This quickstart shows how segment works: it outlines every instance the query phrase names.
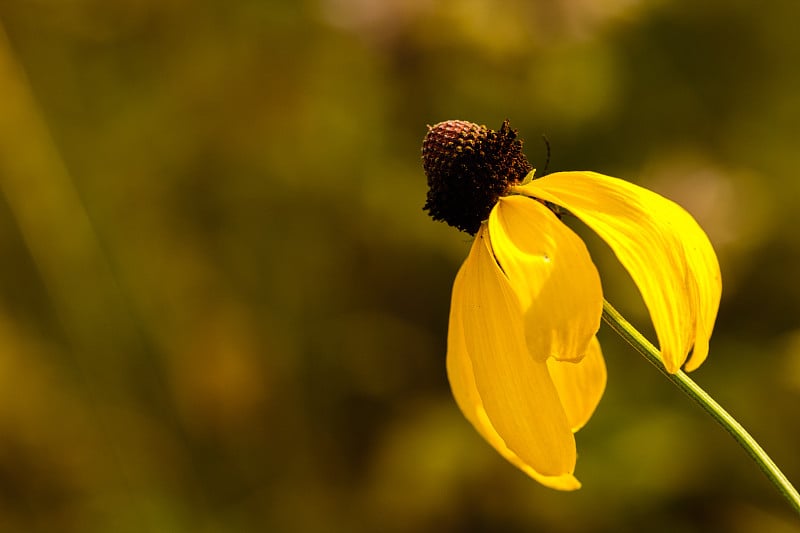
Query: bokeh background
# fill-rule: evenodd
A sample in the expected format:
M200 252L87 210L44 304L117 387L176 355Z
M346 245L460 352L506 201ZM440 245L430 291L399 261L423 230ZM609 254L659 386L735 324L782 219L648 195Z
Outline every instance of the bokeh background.
M457 117L497 127L507 117L526 140L527 157L541 168L546 157L544 134L552 147L550 171L590 169L629 179L676 200L692 212L711 236L723 265L724 293L710 358L694 377L749 428L793 480L800 483L800 179L800 7L796 1L490 0L1 0L0 10L0 530L12 532L592 532L659 531L798 532L800 523L759 470L711 419L605 328L600 331L609 370L608 390L592 421L578 435L580 492L561 493L542 488L502 460L463 419L448 391L444 361L450 286L470 238L424 216L426 186L419 156L426 125ZM601 242L586 234L610 299L647 332L647 317L637 293Z

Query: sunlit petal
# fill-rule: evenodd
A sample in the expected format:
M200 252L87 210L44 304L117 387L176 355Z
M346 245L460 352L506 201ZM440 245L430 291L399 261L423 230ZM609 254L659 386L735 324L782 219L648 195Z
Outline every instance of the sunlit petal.
M684 250L684 255L688 265L690 289L696 299L696 328L693 350L684 368L689 372L699 367L708 355L710 338L718 311L722 290L720 269L715 252L708 238L691 215L675 203L669 202L663 206L664 212L661 216L674 221L679 230L680 240Z
M471 251L454 284L448 345L448 371L455 397L465 414L495 448L508 458L510 450L519 459L513 463L522 468L526 465L540 476L558 477L573 473L576 459L575 442L546 364L529 356L524 339L522 320L517 299L490 251L485 224L477 235ZM480 405L485 412L486 418L506 448L501 446L493 432L489 432L485 421L481 422Z
M606 383L606 367L598 340L593 337L586 355L580 362L559 361L554 359L548 359L548 368L566 413L568 421L573 432L577 431L586 424L597 406L603 394Z
M523 311L527 345L532 356L542 361L551 356L565 360L578 360L583 357L591 340L599 328L602 311L602 291L599 275L582 240L556 217L554 213L540 202L524 196L515 195L501 198L491 213L488 224L493 252L519 299Z
M675 373L685 361L690 350L695 346L696 352L686 370L697 368L708 352L708 340L715 321L721 294L721 279L717 258L707 237L694 219L678 205L649 190L618 179L590 172L563 172L548 175L513 190L555 203L566 208L594 230L607 242L637 284L653 321L666 368Z

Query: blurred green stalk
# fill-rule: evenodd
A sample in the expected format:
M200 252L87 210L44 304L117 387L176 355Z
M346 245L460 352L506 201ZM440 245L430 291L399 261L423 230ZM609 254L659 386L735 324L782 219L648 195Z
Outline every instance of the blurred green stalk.
M81 399L93 419L96 431L89 437L100 452L95 460L114 469L96 490L100 494L122 493L138 522L130 525L137 530L151 530L155 520L149 511L148 481L131 461L128 451L130 430L119 413L125 408L133 409L129 361L134 359L132 352L138 345L140 333L132 322L125 296L118 283L83 200L59 153L33 94L23 67L17 60L3 27L0 22L0 76L3 102L0 106L0 195L12 213L49 297L49 302L69 345L68 358Z

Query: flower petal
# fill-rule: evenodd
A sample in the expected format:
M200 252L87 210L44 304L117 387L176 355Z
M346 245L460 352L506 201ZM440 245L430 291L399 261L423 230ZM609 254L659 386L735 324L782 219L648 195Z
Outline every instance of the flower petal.
M491 446L507 460L531 477L540 483L551 488L561 490L575 490L581 487L580 482L570 473L554 476L545 476L539 473L523 461L513 452L509 449L493 427L486 413L476 387L472 371L472 366L464 346L463 333L460 320L454 320L459 325L454 328L454 321L451 314L451 324L448 337L447 371L452 390L457 403L464 415Z
M584 356L590 341L599 329L602 312L602 291L599 275L582 240L569 228L558 219L552 211L540 202L524 196L508 196L500 199L490 215L488 224L492 250L501 268L518 297L524 314L527 345L532 356L541 362L550 356L564 360L578 360Z
M586 355L580 362L559 361L551 358L547 362L551 377L557 389L569 423L574 433L586 424L597 406L603 394L606 383L606 368L599 342L594 336Z
M464 415L491 446L506 459L535 480L551 488L562 490L576 490L581 486L579 481L570 473L553 476L542 475L522 460L508 448L493 426L486 413L475 383L472 365L466 347L464 336L462 309L455 304L451 309L448 336L447 371L452 391L458 405ZM464 267L457 276L454 286L454 295L456 290L463 290L463 277Z
M665 366L671 372L676 372L686 360L689 352L694 345L695 352L686 368L692 370L701 364L708 352L708 341L715 321L721 294L721 278L716 255L706 235L694 219L677 204L653 192L622 180L591 172L563 172L548 175L517 187L513 191L549 201L566 208L600 235L614 251L637 285L653 320Z
M690 289L694 292L695 314L696 318L694 344L691 354L685 365L686 371L692 371L699 367L708 355L710 337L712 333L720 302L722 286L720 269L717 258L709 239L691 215L675 203L669 202L665 207L664 217L674 221L676 227L686 229L679 230L689 273Z
M448 346L448 373L455 397L465 415L497 450L515 464L541 481L540 476L560 478L564 489L569 485L562 476L573 474L576 457L575 442L546 363L530 357L525 344L521 313L517 299L489 249L488 235L485 224L478 233L469 255L458 275L453 289Z

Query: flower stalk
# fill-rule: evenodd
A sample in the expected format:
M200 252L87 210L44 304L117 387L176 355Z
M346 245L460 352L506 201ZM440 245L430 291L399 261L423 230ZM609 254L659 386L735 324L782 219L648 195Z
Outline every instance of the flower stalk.
M681 370L674 373L668 372L662 360L660 352L613 307L608 301L604 300L602 318L608 325L642 355L683 392L697 403L732 436L760 468L798 514L800 514L800 494L766 452L738 421L734 418L705 391Z

